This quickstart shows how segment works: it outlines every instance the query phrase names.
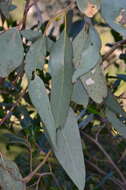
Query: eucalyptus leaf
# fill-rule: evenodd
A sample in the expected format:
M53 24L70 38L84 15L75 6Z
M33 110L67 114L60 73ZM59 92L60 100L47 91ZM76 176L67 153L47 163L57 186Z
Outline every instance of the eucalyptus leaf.
M98 11L100 8L100 0L76 0L77 2L78 7L82 13L83 13L87 16L89 17L93 17Z
M35 76L34 80L31 81L29 85L29 95L31 100L33 104L37 110L46 128L50 139L54 147L55 145L56 147L56 129L54 119L51 110L51 108L47 93L43 82L40 78L39 76L35 75Z
M94 69L87 73L81 77L81 80L90 98L91 98L97 103L101 103L103 100L107 95L107 88L105 78L103 74L101 69L100 64L97 64Z
M24 55L24 51L20 35L18 30L15 29L11 29L7 31L0 35L0 76L2 77L6 77L19 66L20 66L23 60Z
M109 89L108 94L107 99L106 97L104 104L105 102L105 104L110 110L119 115L122 115L125 119L126 117L126 112L124 111L119 103L116 98L111 92Z
M81 81L79 79L74 85L72 97L72 99L71 97L72 101L76 103L85 106L83 107L87 107L89 101L89 97Z
M22 182L22 177L17 166L13 161L4 159L2 158L0 158L0 186L1 190L26 190L26 186L25 183Z
M55 42L48 37L46 37L46 44L47 52L49 52L50 53L55 43Z
M81 140L78 127L76 118L71 108L69 111L69 113L65 125L63 128L59 128L57 132L57 149L55 150L54 151L57 158L60 163L66 172L72 180L75 183L79 190L83 190L85 185L85 170L84 159L82 149Z
M26 140L21 137L15 135L11 133L4 133L3 136L9 145L13 144L18 145L22 145L28 148L28 144L24 141Z
M117 118L116 114L112 112L112 111L107 108L106 109L106 114L107 118L112 125L114 129L115 128L119 133L119 134L126 138L126 124L124 124Z
M60 38L55 44L51 52L49 66L50 64L50 73L52 77L52 81L51 98L51 105L52 113L53 113L56 125L56 128L63 127L66 119L67 117L69 106L73 88L72 81L73 69L72 58L73 54L72 49L72 45L70 40L67 35L68 34L63 33Z
M21 35L26 38L26 39L30 41L34 41L42 36L42 33L40 32L29 29L25 30L20 31Z
M0 5L0 11L1 11L5 18L9 18L10 14L9 16L9 2L7 1L1 0Z
M26 56L25 65L25 71L29 80L31 80L33 72L38 68L38 69L42 69L45 62L46 50L46 40L43 36L42 38L40 38L33 43L30 48Z
M101 14L105 20L110 26L111 27L123 36L126 36L126 0L101 0Z
M74 24L73 22L70 28L69 36L73 39L80 33L84 26L84 22L85 24L84 20L77 20L79 21L75 21Z
M76 67L77 67L74 73L73 78L73 82L74 82L80 77L91 70L97 64L100 62L101 62L101 56L99 52L100 52L101 46L101 41L97 32L93 26L91 24L89 28L89 34L87 31L83 30L81 32L77 37L73 43L74 55L74 62Z

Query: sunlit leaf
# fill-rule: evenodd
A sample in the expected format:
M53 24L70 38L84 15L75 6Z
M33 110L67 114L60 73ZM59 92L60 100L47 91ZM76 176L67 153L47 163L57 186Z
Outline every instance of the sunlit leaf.
M22 61L23 61L24 53L22 42L20 36L19 31L15 29L11 29L7 31L0 35L0 76L2 77L6 77L20 65L21 65Z
M83 105L85 107L87 107L89 100L89 99L88 95L81 81L79 79L74 85L72 97L71 99L73 99L71 100L78 104Z
M43 38L40 38L32 44L26 56L26 58L25 63L26 63L25 67L25 71L29 80L33 77L32 76L33 73L37 68L42 69L43 66L45 62L46 50L46 39L42 37Z
M72 56L73 54L72 49L72 45L70 40L67 36L67 34L63 33L60 38L55 44L51 52L50 58L51 57L49 65L50 65L50 73L52 77L52 81L51 98L51 104L52 112L54 116L56 125L56 128L62 127L64 124L67 117L69 106L70 101L72 93L73 88L72 81L73 68L72 61Z
M34 80L31 81L29 87L29 95L33 104L37 110L46 128L53 145L55 146L56 144L56 129L54 119L51 110L50 102L49 101L43 81L36 75L34 79Z
M126 1L124 0L101 0L101 13L106 22L115 30L119 33L124 36L126 36Z
M57 149L55 150L54 151L57 158L60 163L66 172L76 185L77 186L79 190L83 190L85 185L85 168L83 154L82 149L81 140L78 128L77 121L74 114L72 110L70 108L69 113L65 126L63 128L59 128L57 132Z
M86 89L89 96L90 97L97 103L101 103L103 100L107 95L107 88L105 79L100 66L98 63L95 68L88 73L87 73L81 77L81 80L85 88Z
M98 11L100 7L100 0L76 0L77 2L78 7L82 13L83 13L87 16L89 17L93 17Z
M112 125L112 127L116 129L119 133L121 135L125 137L126 139L126 124L124 124L117 118L116 114L115 114L107 108L106 109L106 114L107 118Z
M91 25L88 32L83 29L75 39L73 42L74 56L74 63L76 67L76 69L73 76L73 82L75 82L79 77L88 72L94 67L95 67L95 65L101 61L101 57L100 53L101 43L100 39L96 31L92 25Z

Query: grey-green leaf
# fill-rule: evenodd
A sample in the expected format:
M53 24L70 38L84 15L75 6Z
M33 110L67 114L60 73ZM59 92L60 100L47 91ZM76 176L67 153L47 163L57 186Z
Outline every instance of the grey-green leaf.
M27 40L31 41L35 41L37 39L42 36L42 33L37 31L34 31L30 29L26 29L28 30L24 30L20 31L21 35L27 39Z
M126 18L125 20L126 16L126 0L101 0L101 14L107 23L115 30L123 36L126 36Z
M0 35L0 76L2 77L6 77L19 66L20 66L23 60L24 55L24 51L20 35L18 30L15 29L11 29L7 31Z
M49 101L43 81L36 75L34 79L34 80L31 81L29 87L29 95L31 100L33 104L37 110L46 128L49 135L49 137L54 147L55 145L56 147L56 129L54 119L51 110L50 102Z
M81 81L79 79L74 85L72 97L71 99L73 99L71 100L78 104L83 105L85 107L87 107L89 101L89 97Z
M82 13L86 14L86 16L91 17L93 17L97 12L100 8L100 0L76 0L77 2L78 7Z
M9 8L10 4L9 6L10 3L7 1L1 0L0 5L0 10L5 17L8 18L9 18Z
M126 117L126 112L124 111L119 103L116 98L111 92L109 89L108 94L107 99L106 97L104 104L105 102L105 104L110 110L119 115L122 115L125 119Z
M95 68L81 77L81 80L85 88L86 89L89 96L91 98L97 103L101 103L106 96L107 96L107 88L105 78L103 74L101 69L100 64L97 64Z
M84 159L82 149L81 140L78 127L76 118L71 108L69 111L69 112L65 126L63 128L59 128L57 132L57 149L55 150L54 151L57 158L60 163L66 172L72 180L75 183L79 190L84 190L85 182L85 170Z
M76 64L78 65L77 68L74 73L73 78L73 82L74 82L80 77L91 70L97 63L101 62L101 56L99 52L100 52L101 45L101 41L97 32L93 26L91 25L90 24L89 32L87 35L85 30L82 30L80 34L77 36L77 40L75 37L75 42L73 42L74 50L75 54L74 61L77 61L78 63L75 62L75 66ZM82 45L83 43L83 47L81 47ZM78 44L78 48L77 46ZM79 50L80 48L80 52Z
M53 113L56 125L56 129L57 128L64 126L65 121L67 117L69 106L73 88L72 79L73 70L72 57L73 54L72 49L72 45L70 39L66 36L68 35L63 33L61 36L61 37L55 44L52 50L51 54L51 58L49 63L50 67L50 73L52 77L52 81L51 98L51 103L52 113Z
M33 43L30 48L26 56L26 60L25 61L26 65L25 66L25 71L29 80L31 80L32 76L32 74L38 67L38 69L42 69L45 62L46 50L46 39L42 37L43 38L40 38Z
M26 187L25 183L22 182L22 177L17 166L14 162L10 160L6 160L2 158L0 158L0 186L2 190L26 190Z
M106 109L106 115L109 121L112 125L120 134L121 135L126 138L126 124L124 124L117 118L116 114L115 114L107 108Z

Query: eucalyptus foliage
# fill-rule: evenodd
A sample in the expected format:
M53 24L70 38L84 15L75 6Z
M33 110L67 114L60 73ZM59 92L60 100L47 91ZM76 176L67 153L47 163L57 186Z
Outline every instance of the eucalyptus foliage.
M49 141L53 151L59 162L72 180L78 188L79 190L83 190L85 186L85 178L86 174L84 161L84 157L76 114L71 106L73 102L82 106L86 109L91 98L96 103L105 105L106 108L105 113L108 120L117 131L126 138L126 132L125 125L120 121L119 114L125 117L126 115L110 91L107 87L105 78L101 68L102 58L101 53L101 42L100 37L95 27L93 20L94 15L99 12L107 24L114 30L124 37L126 37L126 0L76 0L80 13L83 15L83 19L76 24L72 20L72 15L66 10L64 17L65 17L64 28L56 42L49 38L39 30L35 31L31 29L27 30L19 30L16 28L12 28L0 34L0 76L4 78L9 76L14 70L18 71L19 67L23 67L28 80L28 92L32 103L36 109L47 132ZM42 78L38 74L37 70L44 71L44 66L48 64L48 71L51 77L50 89L47 89ZM7 3L0 2L0 10L3 16L8 18L9 12L13 6ZM24 40L30 43L28 49L25 53L24 51Z

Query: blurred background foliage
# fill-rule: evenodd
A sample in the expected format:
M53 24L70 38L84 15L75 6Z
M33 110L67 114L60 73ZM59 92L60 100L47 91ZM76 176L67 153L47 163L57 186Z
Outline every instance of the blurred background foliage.
M27 85L27 81L25 76L17 76L16 73L12 73L8 78L0 82L0 151L2 156L15 161L17 164L23 177L27 176L45 157L50 148L46 138L46 134L43 130L41 121L36 111L32 106L27 93L17 102L18 95L21 89L25 89ZM82 124L82 141L85 158L87 175L86 182L86 190L117 190L121 189L117 182L120 178L117 172L113 169L112 165L104 153L104 149L116 164L117 164L124 176L126 176L126 140L120 136L115 130L104 123L104 106L95 104L91 99L88 106L85 110L82 106L72 104L72 105L78 115L82 114L82 116L78 123L84 122ZM124 45L122 48L118 48L107 60L103 62L102 67L107 80L107 84L112 90L122 107L126 112L126 49ZM67 176L57 161L53 154L51 155L46 163L39 172L27 185L27 190L38 190L42 189L47 190L65 190L69 189L76 190L76 188ZM55 13L68 5L69 1L65 0L39 0L36 6L31 7L28 14L26 28L34 27L38 23L38 19L41 19L41 25L42 31L45 26L45 24ZM109 28L99 14L97 14L94 19L94 23L97 30L99 32L102 43L101 55L103 55L110 50L114 43L122 39L122 37L117 33ZM25 6L25 0L12 0L13 4L18 8L10 12L10 18L0 22L0 27L1 31L6 30L9 28L18 26L22 20ZM54 23L55 28L52 33L52 38L56 39L63 26L63 22L60 20ZM40 75L46 84L49 85L50 77L48 73L48 69L46 64L44 71L38 71ZM80 20L82 17L78 11L77 7L74 4L74 20ZM91 139L96 136L98 136L100 145L103 147L100 149L96 142ZM11 107L15 104L16 101L17 105L15 109L10 112ZM4 121L6 122L1 123L6 116L9 118ZM86 133L90 136L85 136Z

